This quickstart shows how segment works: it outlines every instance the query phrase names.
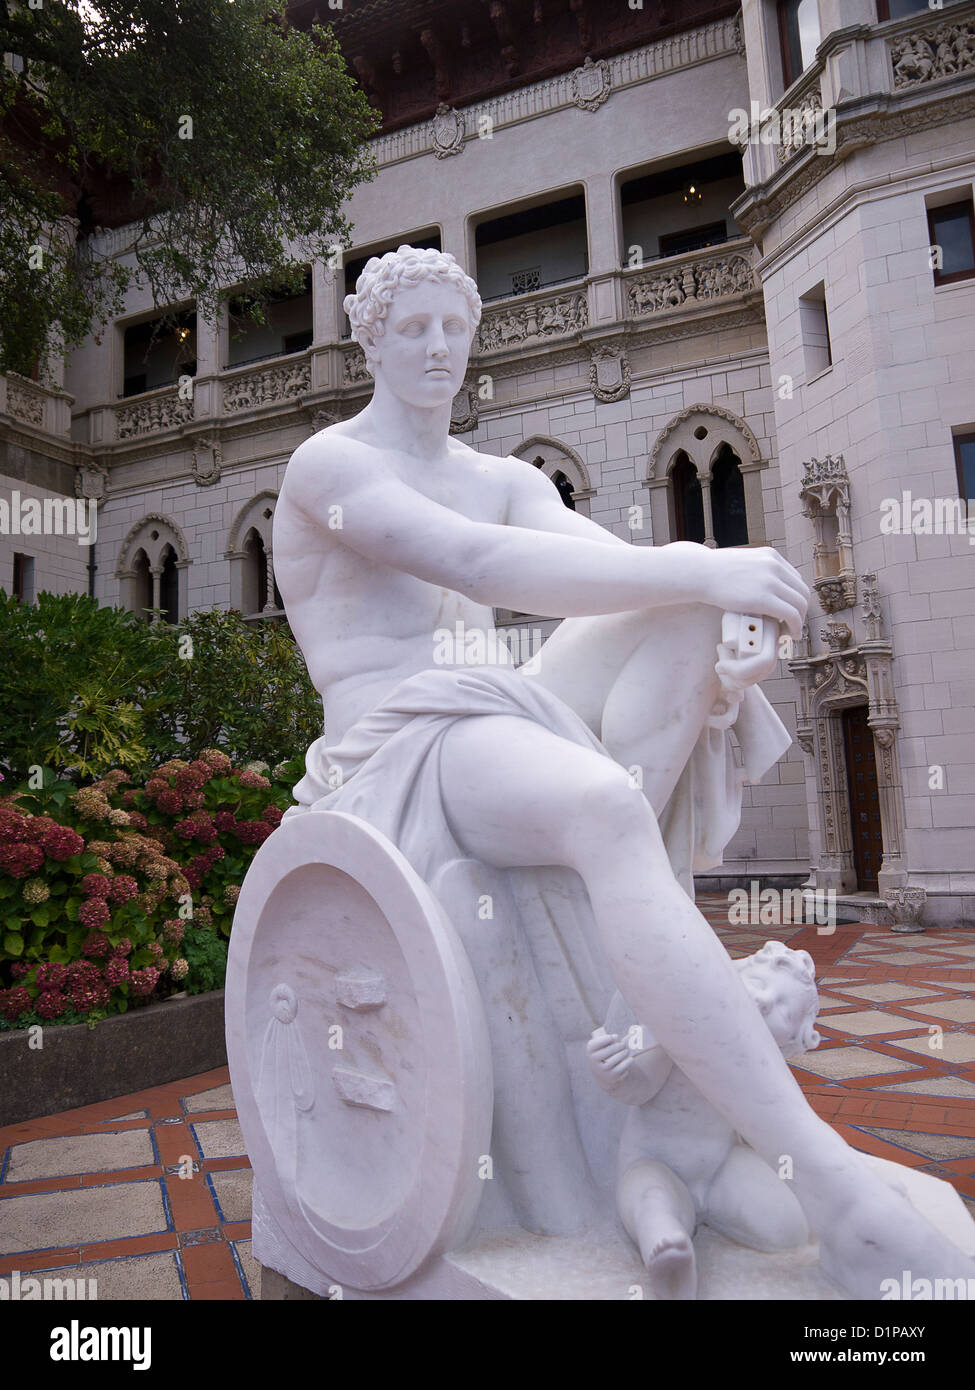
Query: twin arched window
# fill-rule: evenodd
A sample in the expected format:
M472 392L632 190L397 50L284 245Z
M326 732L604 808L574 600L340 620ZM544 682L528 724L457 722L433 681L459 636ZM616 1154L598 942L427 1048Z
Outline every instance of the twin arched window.
M157 616L166 622L177 623L186 612L185 571L189 562L187 548L181 531L170 518L154 514L145 518L130 531L121 549L117 575L120 581L122 605L149 621L155 621Z
M678 451L669 470L674 539L694 541L720 548L749 544L744 485L740 458L725 441L720 446L711 464L710 477L702 480L695 465L684 450Z

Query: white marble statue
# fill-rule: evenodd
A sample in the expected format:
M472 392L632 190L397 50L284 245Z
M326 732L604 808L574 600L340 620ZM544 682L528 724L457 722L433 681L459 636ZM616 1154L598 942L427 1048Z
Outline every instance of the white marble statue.
M655 1295L662 1299L693 1299L698 1289L693 1234L702 1223L753 1249L772 1251L797 1248L809 1243L808 1223L788 1180L791 1172L781 1159L775 1170L741 1140L728 1120L689 1080L643 1024L637 1022L620 994L615 994L605 1024L593 1032L588 1049L594 1077L613 1098L629 1107L621 1138L617 1182L617 1205L623 1225L640 1250ZM813 961L807 952L791 950L779 941L770 941L756 953L736 962L739 975L784 1058L795 1057L818 1046L820 1039L813 1025L819 1008Z
M475 284L448 254L404 247L367 264L345 306L376 386L367 407L302 443L286 470L274 518L274 569L291 624L325 708L325 736L310 747L295 806L256 856L238 904L228 970L228 1046L236 1096L255 1174L254 1249L258 1259L322 1294L336 1281L364 1290L444 1291L436 1262L482 1233L514 1229L559 1238L609 1222L621 1110L593 1081L585 1047L616 989L700 1097L772 1168L791 1156L790 1190L819 1241L821 1267L849 1293L869 1298L905 1268L946 1278L975 1272L972 1262L810 1109L738 970L692 901L692 871L717 863L739 820L742 780L757 780L790 740L756 684L774 669L778 631L799 637L811 591L774 549L631 544L565 507L552 483L528 462L477 451L449 435L452 400L463 384L481 307ZM493 607L564 618L527 670L516 669L493 637ZM755 655L728 641L726 614L754 615L766 633ZM466 640L445 660L443 633L479 634L494 659L468 665Z

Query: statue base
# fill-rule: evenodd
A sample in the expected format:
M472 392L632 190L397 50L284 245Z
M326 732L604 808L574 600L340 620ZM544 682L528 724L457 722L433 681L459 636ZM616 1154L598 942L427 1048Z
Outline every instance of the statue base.
M598 1301L653 1299L639 1254L619 1227L607 1226L570 1237L540 1237L518 1228L480 1233L468 1248L434 1258L402 1284L380 1292L367 1292L334 1283L327 1292L315 1292L280 1271L262 1265L262 1300L354 1300L479 1301L483 1300ZM755 1252L702 1226L694 1238L698 1269L698 1301L842 1301L847 1297L820 1269L816 1244L781 1253ZM895 1176L903 1183L914 1206L967 1253L975 1256L975 1228L958 1193L946 1181L890 1161L867 1157L877 1173Z

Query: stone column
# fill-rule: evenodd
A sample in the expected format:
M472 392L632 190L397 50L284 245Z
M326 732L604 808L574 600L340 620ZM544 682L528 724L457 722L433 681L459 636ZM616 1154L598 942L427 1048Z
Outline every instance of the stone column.
M206 318L201 313L197 315L196 342L197 355L196 364L196 374L193 383L194 419L212 421L219 415L221 410L219 374L223 366L226 353L226 303L222 299L214 318Z
M704 544L710 548L717 548L714 536L711 497L711 480L710 475L701 473L699 477L701 487L705 537Z
M160 583L162 571L162 567L158 566L150 567L150 571L152 582L152 595L151 606L152 610L157 610L160 606ZM151 621L155 623L158 619L157 616L154 611Z

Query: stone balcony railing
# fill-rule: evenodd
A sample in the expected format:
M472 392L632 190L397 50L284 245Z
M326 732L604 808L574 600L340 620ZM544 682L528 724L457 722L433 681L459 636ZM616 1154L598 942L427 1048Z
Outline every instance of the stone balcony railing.
M139 396L113 407L115 440L123 441L147 434L176 429L192 420L194 412L192 394L183 394L177 386L169 386Z
M747 138L739 142L745 150L746 179L751 186L765 184L804 150L827 155L846 153L864 143L896 133L895 116L903 108L907 128L926 123L912 111L919 104L948 99L962 86L969 92L975 73L975 2L949 3L886 23L852 25L830 32L818 48L815 62L788 88L779 101L759 114Z
M312 383L310 357L307 353L289 355L286 361L272 362L260 368L251 367L244 371L236 370L223 373L220 378L223 416L230 416L292 400L308 392Z
M14 424L63 438L69 434L73 397L62 390L11 373L5 376L0 375L0 416L7 415Z
M541 290L508 298L500 303L493 304L483 312L472 351L477 356L502 353L513 348L578 334L588 327L590 321L588 285L580 280L574 285L562 286L555 290Z
M760 291L753 264L753 248L749 238L738 238L718 246L695 251L657 261L636 270L623 272L626 318L640 321L659 316L668 316L702 308L718 301L757 295Z

